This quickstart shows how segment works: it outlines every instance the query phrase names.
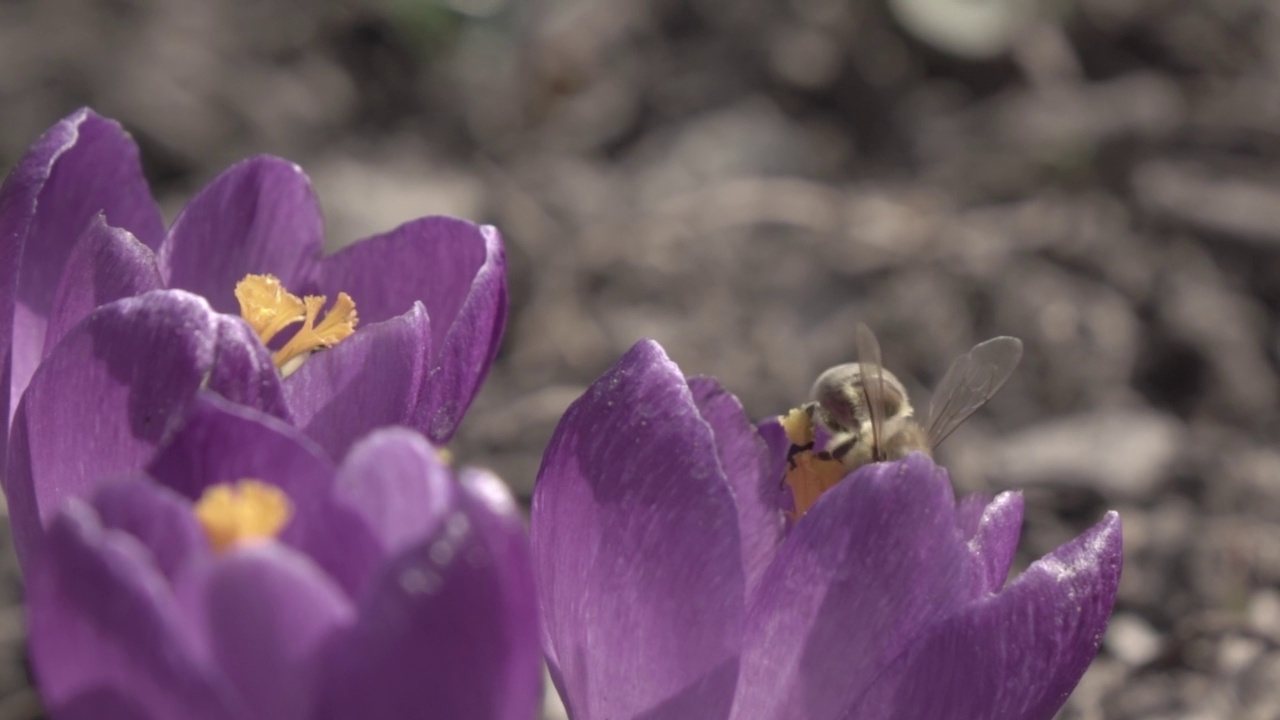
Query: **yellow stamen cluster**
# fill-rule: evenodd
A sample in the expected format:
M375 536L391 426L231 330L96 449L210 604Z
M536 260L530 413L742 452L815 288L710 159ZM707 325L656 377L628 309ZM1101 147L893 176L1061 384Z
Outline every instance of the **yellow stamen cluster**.
M795 508L791 515L793 521L806 513L823 493L838 483L848 473L842 463L835 459L819 457L814 451L815 432L812 418L806 408L797 408L778 418L792 446L784 478L791 490Z
M207 488L195 505L194 513L215 552L221 553L240 545L274 538L286 525L292 514L291 505L286 495L276 487L257 480L245 479L233 484L219 484Z
M326 300L325 296L308 296L301 298L288 292L276 277L269 275L251 275L242 279L234 290L241 309L241 315L249 324L265 345L284 329L301 321L302 327L271 357L275 365L285 377L298 368L309 354L317 350L331 347L354 333L358 318L354 301L344 292L339 293L333 305L317 325L317 320Z

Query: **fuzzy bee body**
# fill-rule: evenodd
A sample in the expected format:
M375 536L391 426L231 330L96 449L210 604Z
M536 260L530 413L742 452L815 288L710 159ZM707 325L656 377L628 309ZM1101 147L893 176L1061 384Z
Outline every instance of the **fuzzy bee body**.
M859 361L835 366L822 373L815 382L811 394L812 400L805 408L815 427L824 430L828 436L816 455L820 459L838 460L848 472L871 462L904 458L914 451L932 455L933 449L1000 389L1015 369L1022 355L1022 342L1004 335L981 343L954 361L938 385L924 423L918 422L904 386L893 374L881 366L879 345L870 329L859 322L855 335Z

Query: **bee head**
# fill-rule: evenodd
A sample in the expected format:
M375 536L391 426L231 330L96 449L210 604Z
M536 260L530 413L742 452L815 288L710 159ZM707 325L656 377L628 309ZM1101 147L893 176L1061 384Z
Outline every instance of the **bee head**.
M818 404L817 419L834 433L840 433L861 430L872 418L867 402L879 399L884 411L882 417L886 420L900 416L909 417L912 413L904 387L892 373L875 365L864 363L847 363L829 368L818 377L811 391L811 397Z

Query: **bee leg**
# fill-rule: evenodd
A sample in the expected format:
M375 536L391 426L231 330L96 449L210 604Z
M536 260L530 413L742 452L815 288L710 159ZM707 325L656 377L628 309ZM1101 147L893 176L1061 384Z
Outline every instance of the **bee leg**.
M835 447L828 453L830 458L841 461L848 453L852 451L857 441L857 437L846 440Z
M791 445L788 451L787 458L787 462L791 470L795 470L797 467L795 457L801 453L812 450L814 446L814 442L810 442L804 445Z

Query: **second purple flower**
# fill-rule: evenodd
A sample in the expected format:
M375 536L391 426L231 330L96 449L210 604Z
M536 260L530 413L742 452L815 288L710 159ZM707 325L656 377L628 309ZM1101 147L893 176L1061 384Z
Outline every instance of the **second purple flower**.
M323 232L319 207L306 177L296 165L277 158L259 157L234 165L193 198L167 231L141 172L136 145L117 123L82 109L55 125L33 145L0 188L0 435L4 435L34 371L66 334L95 308L111 301L162 288L184 289L205 297L216 312L246 317L282 371L291 372L284 385L289 418L339 458L352 441L374 427L397 424L415 427L437 443L449 440L492 364L505 325L507 301L503 244L495 228L446 217L421 218L322 258ZM299 368L299 362L316 349L327 349ZM388 387L389 377L405 379Z

